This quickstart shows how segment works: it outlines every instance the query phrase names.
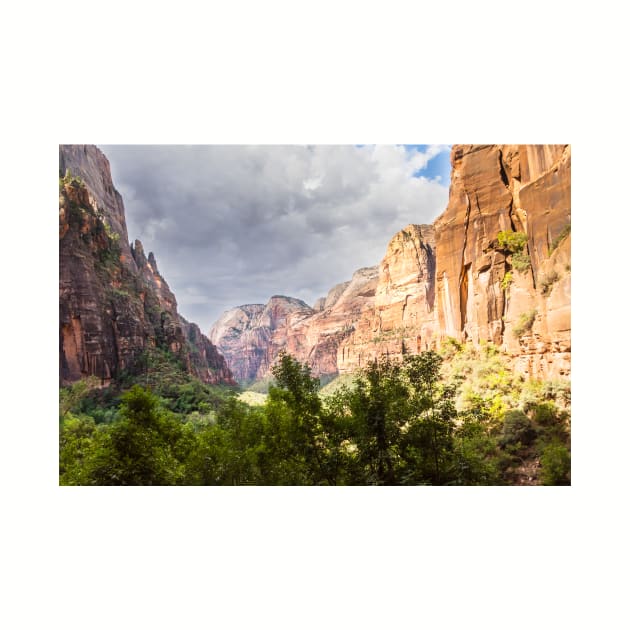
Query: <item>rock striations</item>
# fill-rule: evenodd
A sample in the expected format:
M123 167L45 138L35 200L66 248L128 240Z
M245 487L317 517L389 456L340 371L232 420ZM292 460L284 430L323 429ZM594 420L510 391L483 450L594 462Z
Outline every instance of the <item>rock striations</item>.
M212 329L211 339L225 355L238 381L251 381L267 377L275 356L283 348L311 366L314 374L328 376L361 368L368 360L384 355L395 357L439 347L447 337L478 344L490 341L509 353L514 370L531 378L569 378L571 341L570 295L571 151L569 145L454 145L451 154L452 175L448 207L433 225L409 225L392 238L380 266L357 271L352 280L333 287L327 297L318 299L312 309L298 300L274 297L268 305L247 305L227 312ZM287 314L276 319L261 316L271 307Z
M266 305L257 304L241 306L226 312L213 327L209 336L226 358L237 380L245 383L263 379L268 376L278 354L283 349L311 366L313 372L320 376L334 376L338 373L337 358L337 349L342 340L350 334L353 322L357 320L363 308L374 299L377 275L377 267L358 269L351 280L332 288L325 300L320 300L320 310L315 310L300 300L283 296L273 296Z
M378 270L375 298L372 303L365 305L349 336L341 343L338 352L337 363L340 372L350 372L365 365L367 361L385 355L397 359L405 353L416 353L427 349L436 332L436 315L434 311L435 283L435 234L432 226L412 224L397 233L391 240Z
M224 359L196 325L188 322L178 314L176 299L158 270L153 253L146 257L140 240L131 245L128 241L123 201L113 185L108 160L98 148L86 145L61 145L60 150L59 223L60 293L60 382L66 384L87 376L96 375L104 386L125 371L134 372L144 351L153 348L173 353L190 373L209 383L236 384Z
M569 145L509 145L473 146L454 146L451 154L452 174L448 208L436 221L436 300L440 339L449 336L475 343L490 341L502 347L513 357L515 370L534 378L553 378L568 377L570 373L570 225L571 219L570 178L571 153ZM523 243L517 247L501 242L500 233L522 235Z
M240 382L251 382L265 377L272 365L278 352L287 345L287 331L301 319L309 316L314 312L308 305L300 300L283 296L273 296L266 305L258 304L244 305L227 311L214 326L209 335L211 342L215 343L227 360L236 379Z

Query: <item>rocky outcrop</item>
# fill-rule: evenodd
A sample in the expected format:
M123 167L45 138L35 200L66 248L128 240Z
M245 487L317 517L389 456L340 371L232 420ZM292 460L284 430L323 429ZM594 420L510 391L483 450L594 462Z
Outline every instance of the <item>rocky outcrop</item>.
M416 353L433 346L436 326L436 316L434 310L435 284L435 234L432 225L412 225L400 231L391 239L385 256L379 266L374 301L364 306L351 334L341 343L338 350L337 363L340 372L351 372L363 366L370 360L385 355L396 359L407 353Z
M100 209L100 214L106 215L108 224L111 228L112 232L119 235L118 244L123 262L134 271L134 262L131 254L127 231L123 199L113 184L109 162L106 156L96 147L89 145L59 145L59 173L62 178L67 171L84 182L88 197L86 201L89 206L95 209Z
M330 378L339 374L338 353L339 348L352 332L364 309L371 308L375 299L378 276L378 267L368 267L357 270L350 281L338 285L329 292L323 310L296 324L289 330L287 349L289 353L310 366L314 375Z
M265 376L280 346L311 367L315 375L328 375L355 370L381 354L396 357L439 347L448 337L477 344L492 342L510 354L514 370L532 378L568 378L570 374L570 216L571 212L570 193L571 150L569 145L454 145L451 154L452 174L448 208L432 225L409 225L394 236L379 267L358 271L352 281L334 286L325 298L318 299L311 312L285 319L281 337L274 332L258 333L256 353L265 359L253 361L247 371L248 381ZM234 366L252 353L251 337L241 335L237 325L227 337L219 322L213 330L213 338ZM243 317L234 309L228 319Z
M128 245L123 200L113 186L108 160L95 146L60 146L59 229L60 282L60 383L67 384L86 376L98 376L104 386L125 372L134 373L142 353L151 348L160 349L176 356L190 373L209 383L236 384L223 358L195 324L189 323L178 314L175 297L158 271L152 252L147 259L140 241Z
M317 312L324 310L325 305L326 301L326 297L320 297L314 303L312 309Z

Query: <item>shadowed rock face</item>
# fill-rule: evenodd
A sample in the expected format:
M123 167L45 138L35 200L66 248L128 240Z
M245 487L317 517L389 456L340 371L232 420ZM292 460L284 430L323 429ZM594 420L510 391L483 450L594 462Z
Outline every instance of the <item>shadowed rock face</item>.
M99 377L104 385L126 370L133 372L139 355L148 348L157 347L169 351L179 358L188 371L208 383L234 384L234 380L223 358L195 324L189 323L178 314L176 300L163 277L159 274L154 256L151 252L147 260L140 240L129 246L122 199L113 186L108 160L95 146L70 146L62 145L60 149L60 178L69 169L73 177L80 177L83 183L68 181L60 186L59 200L60 312L60 383L66 384L91 375Z
M333 375L339 372L351 372L383 354L393 357L439 347L446 337L479 344L489 340L509 353L515 370L529 377L550 379L570 377L570 234L570 188L571 150L569 145L454 145L451 154L452 175L449 202L445 212L431 225L410 225L393 236L380 266L358 271L351 281L336 286L310 310L303 304L279 323L261 327L256 310L265 308L258 304L231 310L213 327L212 340L222 349L239 380L254 380L266 376L279 350L283 348L311 367L315 375ZM515 268L513 253L502 247L498 239L499 232L519 232L527 236L521 255L530 262L520 271ZM532 320L531 327L523 326L524 320Z

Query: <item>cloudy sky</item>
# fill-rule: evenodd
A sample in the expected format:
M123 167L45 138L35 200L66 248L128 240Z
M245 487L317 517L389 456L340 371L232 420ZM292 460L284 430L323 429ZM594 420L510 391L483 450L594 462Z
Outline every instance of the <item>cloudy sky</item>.
M265 303L274 293L297 297L311 304L336 284L349 279L355 269L380 263L391 237L409 223L430 223L446 208L449 182L449 145L280 146L187 146L99 145L111 162L114 184L123 196L130 240L141 239L146 252L154 251L160 271L177 297L180 313L200 326L205 333L225 310L245 303Z

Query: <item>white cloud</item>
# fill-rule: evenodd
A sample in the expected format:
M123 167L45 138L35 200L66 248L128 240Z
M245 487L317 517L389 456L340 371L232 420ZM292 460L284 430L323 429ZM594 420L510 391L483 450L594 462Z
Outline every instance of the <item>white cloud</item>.
M336 283L349 279L355 269L380 263L390 237L408 223L430 223L447 206L448 188L435 180L412 176L432 158L449 147L434 144L422 152L392 145L362 146L301 146L102 146L111 163L115 182L124 198L130 239L141 238L147 252L154 251L160 269L178 299L183 314L206 330L222 311L241 303L264 302L274 293L293 295L311 303Z

